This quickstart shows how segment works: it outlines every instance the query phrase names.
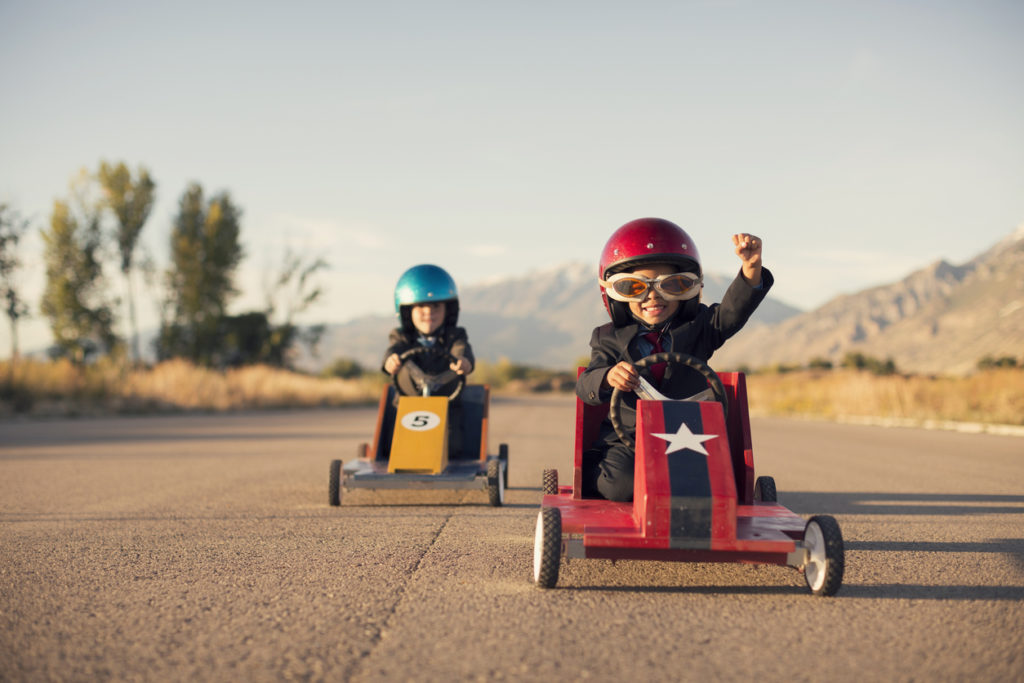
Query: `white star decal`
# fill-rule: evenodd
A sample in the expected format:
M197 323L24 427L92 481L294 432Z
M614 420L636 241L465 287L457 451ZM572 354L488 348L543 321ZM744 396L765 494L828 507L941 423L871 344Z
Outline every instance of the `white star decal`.
M715 434L694 434L685 423L682 423L675 434L661 433L652 433L652 435L663 439L667 441L666 454L672 453L684 449L689 449L706 456L709 455L702 443L719 436Z

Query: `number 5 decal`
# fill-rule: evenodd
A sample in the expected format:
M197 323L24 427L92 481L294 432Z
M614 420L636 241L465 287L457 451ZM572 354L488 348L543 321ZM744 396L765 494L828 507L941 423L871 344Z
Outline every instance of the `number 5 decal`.
M407 414L402 418L401 423L404 428L415 431L426 431L439 426L441 419L437 414L427 411L415 411Z

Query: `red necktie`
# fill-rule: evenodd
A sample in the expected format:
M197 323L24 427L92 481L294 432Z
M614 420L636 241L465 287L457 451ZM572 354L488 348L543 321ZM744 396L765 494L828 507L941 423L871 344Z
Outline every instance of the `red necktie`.
M659 353L663 351L661 344L661 335L657 332L650 332L643 335L653 346L651 353ZM667 363L657 363L649 367L656 383L659 387L665 373Z

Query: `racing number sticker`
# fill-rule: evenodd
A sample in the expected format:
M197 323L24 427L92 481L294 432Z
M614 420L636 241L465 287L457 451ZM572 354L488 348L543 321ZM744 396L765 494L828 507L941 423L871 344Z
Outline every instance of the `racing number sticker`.
M404 416L401 421L402 426L407 429L414 431L427 431L436 427L440 424L441 420L437 414L427 411L413 411Z

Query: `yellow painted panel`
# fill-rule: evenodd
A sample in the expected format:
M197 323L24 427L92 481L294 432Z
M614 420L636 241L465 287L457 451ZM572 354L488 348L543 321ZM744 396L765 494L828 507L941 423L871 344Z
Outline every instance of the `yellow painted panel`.
M448 462L448 398L443 396L427 397L403 396L399 398L396 414L394 433L388 467L390 473L410 472L414 473L439 474L446 469Z

